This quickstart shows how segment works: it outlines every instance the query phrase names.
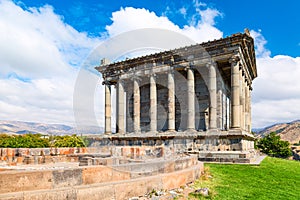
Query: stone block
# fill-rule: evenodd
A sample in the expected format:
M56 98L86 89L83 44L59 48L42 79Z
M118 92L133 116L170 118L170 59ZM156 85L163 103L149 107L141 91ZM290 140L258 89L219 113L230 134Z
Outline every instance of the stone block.
M84 185L96 183L110 182L114 181L131 179L130 178L130 173L129 173L125 171L121 171L115 170L111 167L103 166L97 166L93 167L83 168L82 175L83 183Z
M77 193L77 200L110 200L114 199L114 192L115 192L114 188L112 184L107 184L103 185L100 185L102 186L96 185L90 186L78 188Z
M145 194L151 191L153 190L151 189L158 189L162 188L161 179L158 177L147 177L149 178L144 178L136 180L120 182L119 184L114 185L115 189L115 199L118 200L122 200L130 198L128 197L139 196Z
M75 189L71 188L65 188L63 189L50 190L42 191L36 191L24 193L24 200L39 200L43 199L52 200L62 200L60 199L69 200L73 200L77 199L77 194Z
M178 187L185 185L187 182L187 176L192 172L179 172L175 173L167 174L163 176L162 177L163 189L167 189L168 190L176 188L180 188Z
M175 171L175 163L173 162L166 162L164 165L164 173L170 173Z
M80 185L83 183L82 176L82 169L70 169L65 170L56 170L52 172L53 178L53 186L54 188L67 187L73 186Z
M23 191L33 190L50 189L52 188L52 183L53 181L52 176L52 172L50 171L32 171L28 172L24 171L20 171L16 172L5 172L5 176L3 171L0 176L0 194L5 193Z

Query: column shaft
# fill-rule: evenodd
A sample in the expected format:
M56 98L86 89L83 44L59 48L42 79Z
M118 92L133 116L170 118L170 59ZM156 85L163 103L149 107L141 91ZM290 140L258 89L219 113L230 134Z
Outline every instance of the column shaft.
M211 64L209 64L209 82L208 87L210 97L209 114L209 129L216 129L217 127L217 85L216 72L215 65Z
M134 82L133 91L134 89L134 105L133 107L134 111L134 132L140 132L140 92L138 80L135 79Z
M111 134L111 86L109 85L105 85L105 134Z
M171 72L169 72L168 75L168 130L172 131L175 130L175 89L174 74Z
M245 130L249 132L250 131L249 128L249 105L248 107L249 103L249 91L247 83L246 82L245 89Z
M117 133L124 134L125 132L124 112L124 105L125 107L124 100L124 87L122 82L120 80L117 84L117 94L116 92L117 100L117 104L116 102L117 110Z
M251 88L249 88L249 100L248 98L249 102L248 107L249 105L248 109L249 107L249 119L248 117L249 121L248 124L249 122L249 132L251 132L252 128L252 118L251 103Z
M244 77L242 73L242 70L240 70L240 118L241 122L240 124L242 129L245 130L245 84Z
M132 83L128 84L126 84L126 132L131 133L129 132L133 132L133 116L132 118L133 110L133 102L132 98L133 90Z
M188 111L187 128L188 130L192 130L195 129L195 97L194 80L194 73L192 69L188 68L187 71L187 83L188 97L187 95L188 103Z
M150 78L150 131L152 132L156 132L157 130L157 94L156 83L155 79L153 75L151 75Z
M232 109L231 113L232 119L231 124L231 128L240 128L240 90L239 85L240 87L239 74L239 62L235 60L234 59L231 63L231 103Z

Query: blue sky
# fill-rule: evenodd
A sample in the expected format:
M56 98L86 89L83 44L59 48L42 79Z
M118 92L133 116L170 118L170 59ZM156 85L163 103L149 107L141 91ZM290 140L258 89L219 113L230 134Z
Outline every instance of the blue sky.
M300 119L300 61L300 19L299 14L300 2L296 0L288 0L283 3L276 1L237 1L233 0L221 1L214 0L192 1L162 1L138 0L124 1L66 0L62 1L52 0L45 1L29 0L18 1L0 0L0 119L7 120L37 121L52 123L63 123L75 125L73 110L73 92L82 63L96 46L120 33L141 28L163 28L181 33L198 42L221 38L239 32L243 32L244 28L248 28L255 40L257 57L258 77L254 82L252 98L253 126L257 128L280 122L285 122ZM96 87L94 111L99 125L103 127L103 89L100 84ZM95 74L91 79L101 82Z
M289 0L285 2L267 0L263 1L260 0L246 1L226 0L228 1L209 0L200 2L199 3L207 4L208 7L216 9L222 14L216 18L216 27L224 32L224 36L237 32L241 32L246 27L253 30L261 30L264 36L268 41L266 48L271 49L271 55L282 55L299 56L300 48L300 19L299 15L300 3L298 0ZM173 22L181 27L188 24L195 12L194 5L191 0L175 1L170 0L162 1L143 0L121 1L103 1L89 0L85 1L71 0L58 1L56 0L41 1L33 0L24 0L25 7L38 6L42 6L46 4L53 6L54 12L62 16L65 22L71 25L77 30L86 32L91 36L99 36L100 33L105 32L105 26L111 24L112 13L126 7L145 8L156 13L158 16L165 15ZM179 10L183 8L186 9L186 15L182 15Z

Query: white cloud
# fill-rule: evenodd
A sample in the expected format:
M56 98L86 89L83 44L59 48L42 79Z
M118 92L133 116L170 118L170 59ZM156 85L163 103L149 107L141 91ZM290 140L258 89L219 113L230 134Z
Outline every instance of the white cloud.
M204 10L199 10L200 14L194 17L197 22L197 25L187 25L182 29L177 25L172 22L165 16L157 16L154 12L150 12L150 11L143 8L142 9L138 9L130 7L120 9L122 10L117 11L112 14L112 19L113 23L105 27L110 37L129 31L137 29L146 28L154 28L165 29L177 32L187 36L197 42L202 42L215 39L220 39L224 34L214 26L214 18L219 15L218 11L208 8Z
M292 120L300 119L300 81L299 77L300 71L300 57L294 57L283 55L278 55L271 57L271 52L265 48L266 41L260 31L257 32L252 30L251 33L255 40L258 76L254 81L253 86L253 119L253 127L262 127L276 123L294 121Z
M183 15L184 19L186 17L187 13L187 9L184 7L183 7L179 9L180 14Z
M197 0L193 0L193 4L195 8L200 8L202 6L207 6L207 4L199 1Z
M74 29L68 25L64 24L59 16L56 15L51 7L47 6L39 8L32 8L29 10L24 10L9 1L2 1L0 5L1 18L0 19L0 40L2 47L0 50L0 56L1 72L2 76L12 71L21 76L30 77L37 77L41 75L49 77L53 75L66 74L69 68L68 62L82 62L77 60L83 57L74 56L79 53L83 54L83 53L87 54L92 45L92 41L83 33L79 33Z
M251 35L255 40L256 56L259 57L267 57L271 55L271 54L270 50L266 49L265 46L267 43L266 39L264 37L261 33L261 31L260 29L257 33L257 31L251 30L250 33Z
M0 11L1 15L0 22L0 105L1 109L0 119L31 121L38 121L74 124L73 109L73 92L78 68L93 47L99 43L100 39L90 38L84 33L80 33L70 26L63 22L62 18L54 13L50 6L25 10L11 2L3 0L0 4ZM260 127L282 121L288 121L300 118L299 113L300 98L298 94L300 90L300 83L297 76L300 72L300 58L279 55L272 57L269 50L265 48L266 40L260 31L251 31L251 35L255 38L257 58L258 77L253 86L253 127ZM221 38L224 33L215 27L215 18L223 15L218 11L207 7L202 3L194 1L196 12L192 19L191 23L181 28L164 16L160 16L146 9L124 8L112 14L112 24L106 27L108 37L112 37L123 32L143 28L163 28L183 34L198 42ZM102 87L98 85L95 100L95 112L100 123L103 127L103 94Z
M79 65L93 47L99 40L88 38L85 33L80 33L70 26L64 23L61 17L55 14L52 7L47 6L25 10L11 2L12 1L0 1L0 44L0 102L1 108L0 119L49 122L74 124L72 105L72 100L74 85Z
M254 82L253 87L253 127L262 127L280 122L289 122L300 118L300 81L299 77L300 71L300 57L295 58L288 56L277 55L273 57L265 57L257 59L258 77Z

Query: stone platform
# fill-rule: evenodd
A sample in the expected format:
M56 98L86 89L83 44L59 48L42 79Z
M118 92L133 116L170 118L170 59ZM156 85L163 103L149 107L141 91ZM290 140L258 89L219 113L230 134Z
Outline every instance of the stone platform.
M127 199L133 196L140 196L150 192L154 189L162 189L167 190L177 188L186 184L194 181L199 178L204 168L202 163L197 161L197 156L176 155L178 156L166 160L162 158L145 160L138 163L130 163L122 164L121 162L110 165L84 166L71 166L66 163L64 169L61 164L59 169L54 168L42 170L38 167L34 170L27 170L23 168L18 170L4 171L0 172L0 199L5 200L34 199L87 199L96 200L115 199L120 200ZM110 159L107 157L101 159Z
M197 155L200 161L213 162L245 163L251 163L258 156L256 151L254 148L254 137L246 132L234 130L228 131L211 131L196 131L172 132L150 133L152 132L126 134L124 135L118 134L104 135L100 137L90 137L89 142L92 147L101 149L105 148L106 150L111 152L115 155L123 155L129 152L132 158L147 157L147 155L160 154L157 156L168 157L178 153L185 153Z

